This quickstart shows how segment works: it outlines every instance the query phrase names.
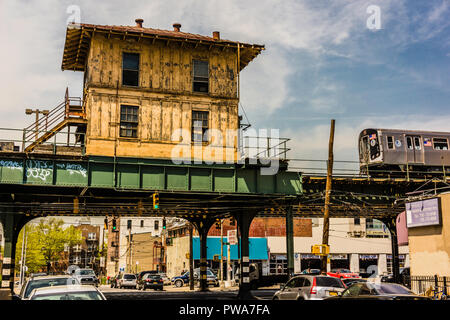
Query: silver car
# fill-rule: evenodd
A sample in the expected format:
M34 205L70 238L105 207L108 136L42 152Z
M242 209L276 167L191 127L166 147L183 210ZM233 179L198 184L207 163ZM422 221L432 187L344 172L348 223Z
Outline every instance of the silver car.
M346 288L340 279L333 277L317 275L300 275L292 278L284 285L281 286L280 290L275 293L272 300L322 300L327 297L332 296L336 296Z
M104 296L95 286L89 285L63 285L59 286L38 288L33 290L29 296L28 300L107 300Z
M20 295L13 298L18 299L24 300L28 298L33 290L40 288L57 286L66 285L80 285L80 281L76 278L71 276L65 275L59 275L55 276L34 276L28 280L24 286L21 289Z
M127 273L122 273L124 274L120 274L118 279L117 280L117 285L119 289L126 287L137 289L137 279L135 274Z

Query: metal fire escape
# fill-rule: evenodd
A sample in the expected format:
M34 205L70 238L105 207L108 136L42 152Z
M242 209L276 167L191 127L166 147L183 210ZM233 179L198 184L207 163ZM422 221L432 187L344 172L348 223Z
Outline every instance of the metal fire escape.
M67 144L69 144L70 132L70 127L76 127L75 136L75 143L79 142L84 145L84 136L87 124L85 107L81 98L77 97L69 97L68 88L66 88L65 97L64 101L43 116L38 119L23 130L23 143L22 150L25 152L31 152L54 136L63 129L67 127L68 128L67 137Z

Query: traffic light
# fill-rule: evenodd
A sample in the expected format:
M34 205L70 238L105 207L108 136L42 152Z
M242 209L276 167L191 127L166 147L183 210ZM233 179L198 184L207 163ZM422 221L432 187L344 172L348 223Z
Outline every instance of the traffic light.
M105 218L104 221L104 230L108 230L108 218Z
M221 227L221 221L218 219L216 219L215 225L217 230L218 228L220 231Z
M159 193L157 192L156 191L153 195L153 208L155 209L159 209Z
M230 224L231 226L235 226L236 222L235 218L233 217L231 217L230 220Z
M163 228L165 231L166 227L166 220L164 217L163 222Z
M116 219L113 219L112 222L112 230L113 232L117 232L117 228Z

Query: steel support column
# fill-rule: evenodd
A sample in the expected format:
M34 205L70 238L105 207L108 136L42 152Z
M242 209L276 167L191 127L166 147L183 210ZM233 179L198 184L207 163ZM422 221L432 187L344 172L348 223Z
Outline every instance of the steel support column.
M200 266L199 283L200 289L198 290L202 292L209 291L208 287L207 276L207 237L209 230L212 225L214 220L205 218L205 219L194 221L193 222L199 234L200 244Z
M252 299L253 297L250 291L251 290L251 286L249 274L249 231L251 223L257 212L240 212L237 220L240 232L240 238L241 242L240 249L240 273L239 286L238 299L245 300Z
M288 277L290 278L294 273L294 241L293 220L293 215L292 206L288 206L286 214L286 238L287 260L287 267Z
M3 227L4 243L4 252L1 272L2 278L0 290L0 300L10 300L14 292L15 259L17 239L20 232L24 225L32 219L31 217L22 214L11 212L0 212L0 221Z
M395 283L401 283L399 267L399 249L397 235L396 224L396 220L397 219L394 218L390 219L386 219L382 221L386 225L390 232L391 237L392 263L393 279Z

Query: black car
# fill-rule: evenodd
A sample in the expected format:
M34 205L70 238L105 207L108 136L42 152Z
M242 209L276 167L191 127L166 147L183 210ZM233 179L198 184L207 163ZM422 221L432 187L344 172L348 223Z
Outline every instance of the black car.
M149 270L147 271L143 271L139 272L136 276L137 280L137 282L142 279L145 274L158 274L159 272L155 270Z
M162 278L159 274L149 273L145 273L141 278L137 280L137 289L140 290L144 290L148 288L150 289L159 290L163 290L163 288L164 282Z
M416 294L404 286L398 284L384 283L358 282L353 284L343 291L336 296L327 298L327 300L331 299L336 300L336 299L349 300L430 300L429 297L420 296Z
M404 268L400 268L399 273L401 284L407 287L410 287L410 268L408 267ZM392 283L394 282L394 278L393 274L390 274L386 276L382 276L381 279L382 282Z

